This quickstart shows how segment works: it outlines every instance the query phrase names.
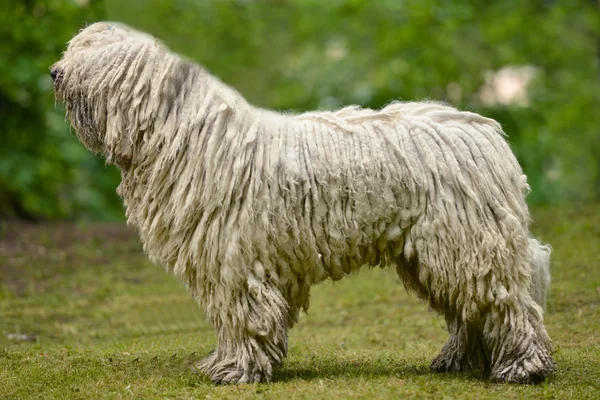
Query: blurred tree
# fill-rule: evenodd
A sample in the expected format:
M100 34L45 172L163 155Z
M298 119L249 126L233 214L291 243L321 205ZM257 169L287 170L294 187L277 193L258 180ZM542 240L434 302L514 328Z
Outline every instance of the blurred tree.
M0 214L7 209L31 215L105 217L121 212L114 191L119 177L114 170L99 172L103 162L87 153L66 130L62 113L53 107L47 67L60 56L66 42L85 22L107 17L153 33L177 51L204 64L213 73L242 92L253 104L284 110L329 109L352 103L378 108L392 100L440 100L498 119L503 125L533 187L530 202L592 201L600 199L600 76L598 45L600 18L597 2L590 0L486 0L451 1L435 0L172 0L107 0L103 2L21 1L0 17L4 58L0 59L0 100L2 124L0 148Z
M119 207L120 202L114 193L114 187L119 178L115 170L108 174L96 172L100 168L104 169L102 161L89 155L70 133L64 119L64 112L54 106L49 66L59 58L67 42L78 29L88 23L104 18L104 6L101 2L73 1L31 1L10 1L0 15L0 98L0 216L15 215L22 217L74 217L88 214L97 217L110 217Z

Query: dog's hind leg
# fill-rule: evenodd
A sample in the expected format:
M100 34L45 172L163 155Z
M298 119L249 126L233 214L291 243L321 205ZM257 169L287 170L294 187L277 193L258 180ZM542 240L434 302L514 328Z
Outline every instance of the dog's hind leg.
M517 297L513 304L507 304L503 307L494 307L485 317L484 335L487 339L491 354L491 373L492 379L503 382L524 383L535 383L541 381L557 368L551 354L551 342L544 326L541 307L528 296Z
M431 308L445 315L448 330L450 337L439 354L435 358L431 364L431 368L435 371L440 372L465 371L473 369L489 369L489 358L480 330L475 324L462 322L455 314L432 302L428 288L419 281L419 265L415 259L407 260L400 256L396 260L396 270L405 287L409 291L413 291L424 301L429 302Z
M524 288L527 278L515 279L515 276L505 278L497 276L493 287L496 299L487 312L482 316L484 334L491 352L491 375L494 380L519 383L534 383L542 380L557 368L551 354L551 343L543 322L543 309L550 280L549 267L550 248L533 239L529 238L511 254L521 254L520 259L525 261L525 267L521 266L518 270L524 271L531 276L531 284Z
M490 363L489 356L480 330L474 324L468 323L464 323L452 315L446 315L446 322L450 337L440 352L434 359L431 364L432 371L441 372L449 372L466 371L476 369L489 370Z
M287 331L289 323L289 312L287 303L278 289L267 281L251 278L240 288L227 291L219 289L214 290L207 309L208 317L218 331L218 341L216 350L197 364L197 368L206 374L216 383L269 382L272 376L273 368L282 362L287 353Z
M450 334L450 338L440 353L432 362L431 367L437 371L460 371L475 368L491 369L492 380L516 383L535 383L541 381L555 369L555 364L551 354L551 343L543 323L543 313L541 308L531 297L525 288L526 281L506 278L507 269L498 269L498 274L493 272L481 278L483 287L487 287L491 290L484 290L490 297L481 297L472 302L465 317L465 307L462 315L457 312L460 308L451 303L441 306L433 304L431 307L446 314Z

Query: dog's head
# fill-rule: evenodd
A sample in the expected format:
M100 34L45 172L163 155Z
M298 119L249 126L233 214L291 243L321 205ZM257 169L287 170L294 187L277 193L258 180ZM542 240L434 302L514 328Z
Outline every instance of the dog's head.
M175 75L175 67L182 62L153 37L117 23L99 22L85 28L71 40L61 60L52 65L50 73L54 81L55 98L65 105L66 113L72 124L80 141L91 151L104 155L108 161L122 167L131 163L135 153L136 142L142 132L149 130L159 108L158 100L165 98L164 91L173 89L169 87L169 77Z

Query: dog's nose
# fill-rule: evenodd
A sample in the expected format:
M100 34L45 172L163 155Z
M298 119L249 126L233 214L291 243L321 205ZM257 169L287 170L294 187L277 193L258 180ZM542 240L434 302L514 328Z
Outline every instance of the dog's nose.
M56 68L52 68L50 72L51 77L53 81L55 81L58 74L58 69Z

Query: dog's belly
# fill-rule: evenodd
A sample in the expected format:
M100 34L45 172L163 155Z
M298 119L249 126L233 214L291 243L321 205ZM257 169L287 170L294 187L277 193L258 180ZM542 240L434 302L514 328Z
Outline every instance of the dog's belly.
M411 205L410 195L405 188L379 185L378 189L366 186L360 190L348 191L346 183L339 179L330 181L326 184L318 183L311 189L301 183L291 188L290 199L297 200L290 205L281 205L272 216L269 237L277 250L272 256L279 261L284 254L292 273L308 285L316 284L326 279L338 280L365 265L376 266L384 266L393 264L396 258L402 255L406 246L412 247L410 229L419 213L421 206L413 201ZM314 189L318 193L310 193Z

